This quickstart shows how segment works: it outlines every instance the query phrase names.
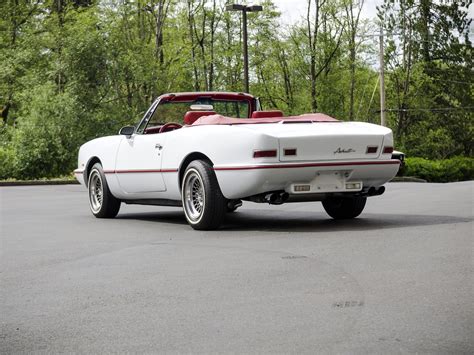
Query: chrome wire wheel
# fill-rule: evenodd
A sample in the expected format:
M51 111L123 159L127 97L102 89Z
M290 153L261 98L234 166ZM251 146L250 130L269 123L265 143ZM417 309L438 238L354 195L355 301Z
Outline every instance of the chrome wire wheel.
M94 169L90 174L88 186L89 192L89 199L91 208L94 213L98 213L102 207L104 195L104 191L102 179L99 172Z
M183 185L183 205L187 216L190 221L194 223L199 222L203 214L205 206L205 191L202 179L200 175L197 170L193 169L189 169L186 174Z

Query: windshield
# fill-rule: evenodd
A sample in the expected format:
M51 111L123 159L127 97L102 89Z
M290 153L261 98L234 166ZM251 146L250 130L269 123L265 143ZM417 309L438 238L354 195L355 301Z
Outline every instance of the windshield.
M249 118L249 101L243 100L238 101L236 100L215 100L208 98L203 99L199 99L192 102L174 101L168 101L160 102L150 119L148 121L146 126L149 127L161 125L165 123L172 122L183 124L184 115L191 110L190 105L212 105L215 112L224 116L239 118Z

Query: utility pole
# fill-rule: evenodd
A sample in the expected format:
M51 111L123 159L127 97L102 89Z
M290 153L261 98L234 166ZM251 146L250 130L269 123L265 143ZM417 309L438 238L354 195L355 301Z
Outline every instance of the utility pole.
M246 7L242 10L243 30L243 45L244 67L244 87L245 93L249 93L249 77L248 56L248 45L247 24L247 9Z
M247 12L257 12L263 10L262 6L258 5L254 5L250 6L238 4L230 4L225 7L227 11L242 11L243 29L243 42L244 76L244 89L246 93L249 93L249 74L248 53L248 45L247 22Z
M380 104L381 124L382 126L386 126L385 96L384 73L384 40L383 29L381 25L380 29L379 42L379 54L380 76Z

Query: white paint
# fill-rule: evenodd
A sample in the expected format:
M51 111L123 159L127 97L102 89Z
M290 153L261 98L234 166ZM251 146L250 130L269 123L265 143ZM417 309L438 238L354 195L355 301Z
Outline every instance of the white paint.
M383 146L393 146L392 131L385 127L359 122L328 122L283 124L279 123L252 124L249 118L249 124L233 125L206 125L190 126L169 132L149 135L135 134L131 137L113 136L96 139L84 144L80 149L78 163L79 171L83 170L94 157L100 158L110 189L114 196L121 199L162 199L181 200L178 172L187 156L191 153L198 152L208 157L213 163L220 188L227 199L241 199L249 196L276 190L285 190L291 193L291 186L296 183L312 183L315 187L314 178L318 172L346 172L348 177L342 182L362 182L365 187L378 187L393 178L398 170L398 164L368 165L371 163L391 160L391 154L379 154ZM278 150L278 157L264 158L253 158L254 150ZM284 148L297 148L297 157L282 157ZM377 145L379 149L377 154L365 154L368 145ZM83 174L77 173L78 180L84 185Z

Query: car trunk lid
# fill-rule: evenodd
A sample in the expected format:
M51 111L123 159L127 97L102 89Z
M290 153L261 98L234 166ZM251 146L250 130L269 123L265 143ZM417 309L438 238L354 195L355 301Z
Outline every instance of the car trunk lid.
M252 125L246 126L254 130L261 131L267 135L277 138L279 143L279 161L349 160L372 159L379 157L382 148L383 141L385 135L391 132L388 128L366 123L358 122L318 122L314 123L304 122L287 122L283 121L277 124L266 124ZM368 147L377 147L375 154L367 152Z

